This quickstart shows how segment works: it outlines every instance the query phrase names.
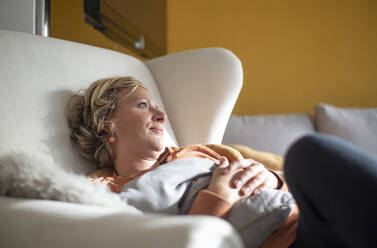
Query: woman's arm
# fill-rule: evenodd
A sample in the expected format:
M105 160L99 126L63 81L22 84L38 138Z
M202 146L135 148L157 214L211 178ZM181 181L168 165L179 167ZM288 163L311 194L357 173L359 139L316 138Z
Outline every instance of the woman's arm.
M197 196L188 214L199 215L210 215L215 216L226 219L227 212L231 209L232 205L232 204L217 194L207 190L201 190Z

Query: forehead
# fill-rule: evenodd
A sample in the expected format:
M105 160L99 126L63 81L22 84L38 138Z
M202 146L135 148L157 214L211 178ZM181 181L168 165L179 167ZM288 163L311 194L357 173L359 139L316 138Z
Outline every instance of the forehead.
M120 101L132 101L136 100L140 98L144 98L149 100L151 101L153 100L151 95L148 91L148 90L140 86L139 86L130 94L131 89L127 89L122 91L120 95Z

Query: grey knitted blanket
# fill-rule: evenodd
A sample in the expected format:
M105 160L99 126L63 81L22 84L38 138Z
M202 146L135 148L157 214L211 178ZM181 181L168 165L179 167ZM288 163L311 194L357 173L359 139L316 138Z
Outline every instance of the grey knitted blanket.
M184 159L164 164L159 166L126 184L120 195L123 201L145 212L168 214L186 214L190 209L196 197L200 190L207 188L212 171L218 166L214 162L208 159L196 158ZM244 242L246 247L259 247L282 223L290 213L295 203L291 194L288 192L278 190L268 189L256 195L243 199L235 204L229 212L227 219L239 232Z

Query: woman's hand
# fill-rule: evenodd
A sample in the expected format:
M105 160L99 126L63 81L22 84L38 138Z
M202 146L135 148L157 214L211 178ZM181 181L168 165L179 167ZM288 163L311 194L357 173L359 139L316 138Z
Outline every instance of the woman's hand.
M231 164L226 168L224 173L228 174L228 173L232 174L232 171L237 171L241 168L244 170L240 173L237 173L233 181L233 187L240 188L240 193L247 196L260 193L263 189L267 188L271 188L273 189L277 188L278 184L278 179L274 174L264 167L264 165L254 160L250 159L246 159L237 163L237 162Z
M251 159L245 159L240 161L236 161L229 165L228 161L225 157L221 157L219 165L214 172L212 176L207 190L214 192L224 198L229 202L233 204L243 198L260 192L266 188L276 188L278 185L278 180L274 174L269 171L261 164Z

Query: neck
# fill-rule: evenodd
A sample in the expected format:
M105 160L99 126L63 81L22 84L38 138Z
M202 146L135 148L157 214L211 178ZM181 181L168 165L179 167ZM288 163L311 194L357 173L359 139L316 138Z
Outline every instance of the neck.
M151 151L151 152L143 154L134 154L136 153L130 154L123 153L116 155L114 161L114 166L116 171L119 176L126 177L130 176L135 173L146 170L150 169L156 162L158 158L162 151L161 152Z

